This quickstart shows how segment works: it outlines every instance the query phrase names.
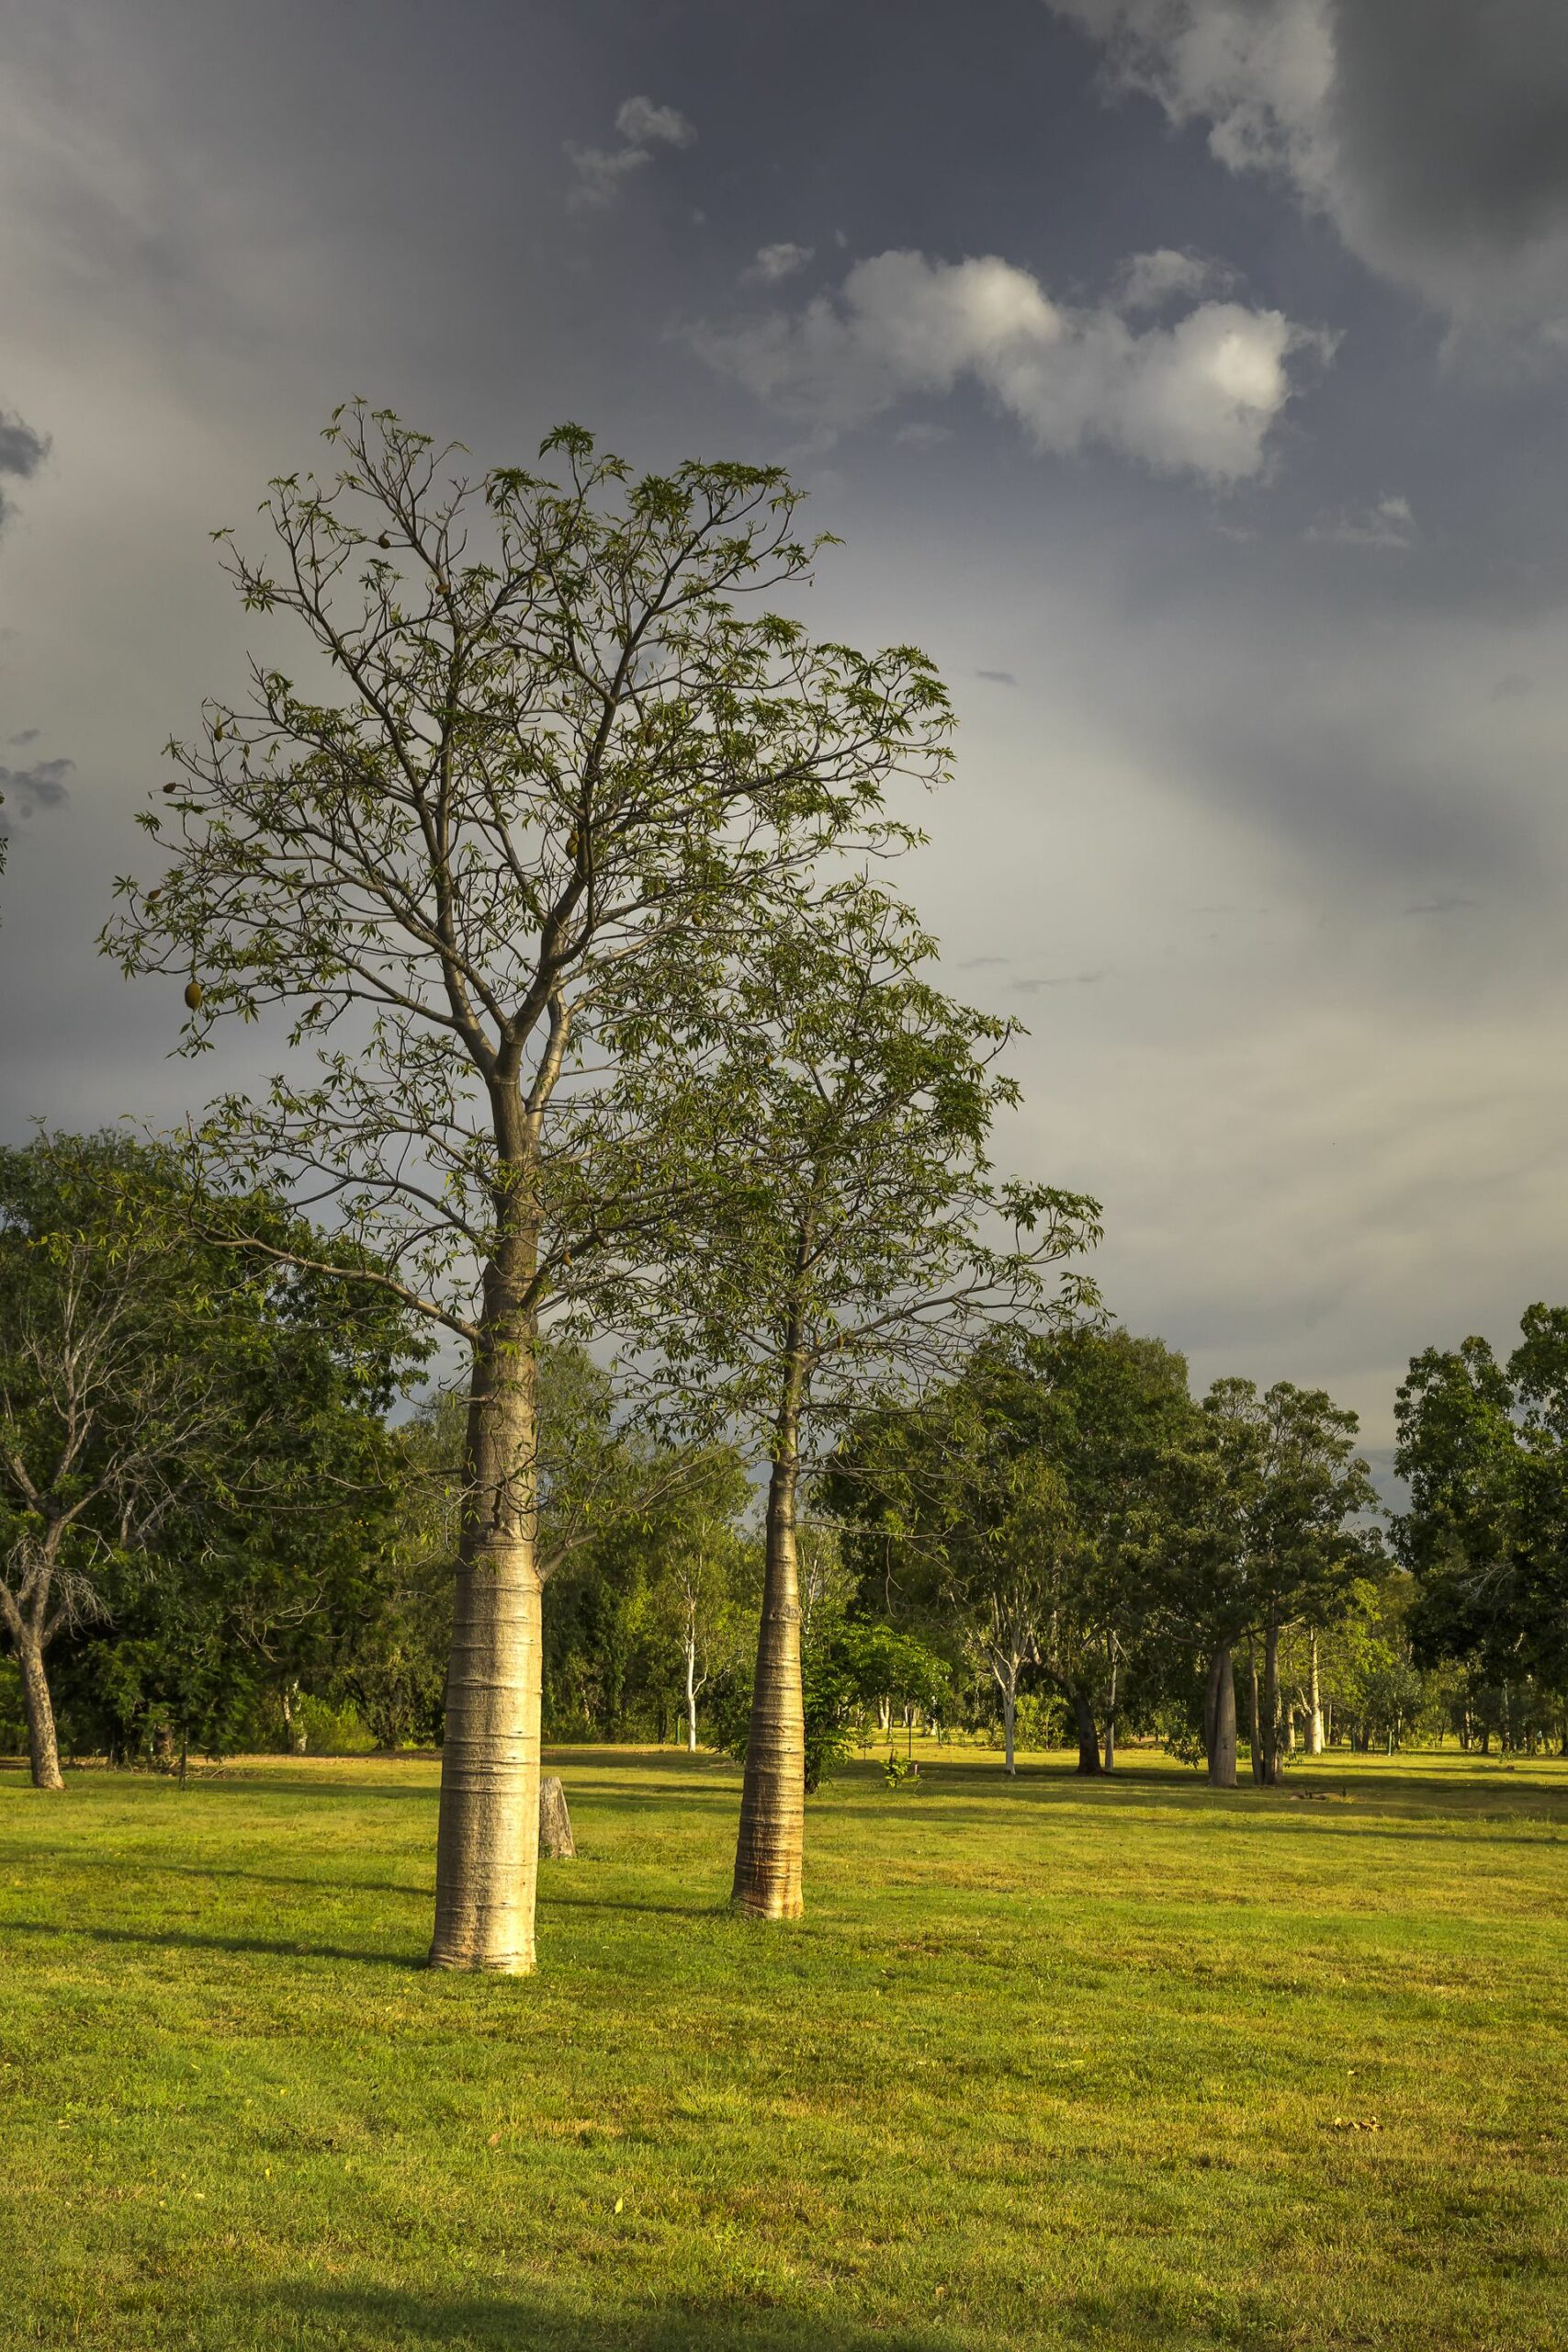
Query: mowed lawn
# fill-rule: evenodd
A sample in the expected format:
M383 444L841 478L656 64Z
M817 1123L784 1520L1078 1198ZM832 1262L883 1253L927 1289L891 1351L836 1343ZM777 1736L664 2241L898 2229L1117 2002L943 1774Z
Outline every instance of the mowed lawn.
M731 1768L667 1753L563 1752L581 1859L545 1867L538 1976L490 1982L426 1973L437 1774L427 1761L254 1761L189 1785L84 1770L54 1799L0 1773L0 2077L6 2156L1 2345L219 2350L682 2347L1360 2346L1526 2352L1568 2343L1568 1766L1424 1758L1298 1766L1284 1792L1209 1793L1190 1772L1140 1755L1109 1785L1077 1783L1063 1757L1027 1759L1015 1784L973 1752L929 1759L921 1793L887 1792L874 1765L856 1765L809 1806L809 1917L781 1931L725 1913L739 1778Z

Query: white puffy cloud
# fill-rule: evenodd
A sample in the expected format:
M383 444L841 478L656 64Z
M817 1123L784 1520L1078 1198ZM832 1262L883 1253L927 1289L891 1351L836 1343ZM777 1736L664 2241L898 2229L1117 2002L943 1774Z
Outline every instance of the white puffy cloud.
M570 200L577 207L604 208L614 202L627 176L652 164L657 145L684 148L695 143L695 127L674 107L659 104L643 95L635 95L623 101L615 119L620 143L611 148L581 147L569 141L565 147L577 176Z
M702 329L695 339L703 355L766 401L829 433L865 423L909 397L942 397L972 379L1022 426L1038 449L1065 455L1100 445L1165 472L1191 472L1220 483L1256 477L1265 466L1267 436L1293 390L1290 362L1310 349L1326 356L1325 341L1273 311L1254 311L1234 301L1203 301L1173 321L1135 330L1114 305L1076 310L1056 303L1031 273L993 255L950 263L896 249L854 265L836 296L820 295L796 312L770 314L728 329Z
M1206 124L1211 153L1231 171L1264 170L1282 176L1306 208L1326 214L1351 253L1462 325L1528 325L1555 335L1568 313L1568 8L1554 0L1047 0L1048 6L1103 45L1113 81L1156 98L1174 125Z
M790 241L781 241L761 246L742 275L743 282L765 285L777 283L797 273L813 258L814 248Z

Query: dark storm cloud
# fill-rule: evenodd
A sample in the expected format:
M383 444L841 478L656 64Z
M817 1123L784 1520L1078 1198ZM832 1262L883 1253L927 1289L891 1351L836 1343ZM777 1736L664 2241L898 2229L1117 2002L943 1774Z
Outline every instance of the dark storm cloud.
M1054 10L1102 44L1113 80L1156 97L1174 122L1206 124L1211 153L1230 170L1273 174L1292 184L1306 209L1327 213L1357 256L1438 308L1472 325L1523 322L1551 329L1568 301L1568 8L1553 0L1047 0Z
M1339 209L1351 239L1369 259L1448 305L1488 307L1487 274L1501 271L1506 293L1542 309L1568 300L1568 7L1555 0L1339 0L1334 11L1336 69L1329 109Z
M25 770L0 765L0 799L7 806L0 810L0 833L9 833L6 820L7 808L16 808L26 817L39 810L62 806L69 797L66 780L73 772L74 764L70 759L60 758L39 762Z
M33 476L48 453L50 443L21 418L0 412L0 473L25 480Z

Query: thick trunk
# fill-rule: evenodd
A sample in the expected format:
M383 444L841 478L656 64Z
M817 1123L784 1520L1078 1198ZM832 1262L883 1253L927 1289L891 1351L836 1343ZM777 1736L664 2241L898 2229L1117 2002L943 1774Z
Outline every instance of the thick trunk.
M697 1733L695 1671L696 1647L694 1636L688 1632L685 1645L685 1685L688 1752L694 1754L698 1747Z
M798 1444L799 1374L792 1365L776 1426L766 1518L764 1587L731 1901L745 1913L771 1920L797 1917L803 1911L805 1737L795 1505L799 1469Z
M1211 1657L1206 1695L1208 1732L1209 1781L1214 1787L1235 1788L1237 1745L1234 1670L1230 1647L1226 1644L1216 1648Z
M535 1544L536 1380L534 1331L524 1318L491 1314L484 1345L477 1351L468 1413L464 1504L443 1747L433 1967L521 1974L535 1966L535 1917L538 1855L542 1598Z
M1077 1773L1083 1776L1100 1776L1101 1768L1099 1734L1089 1698L1081 1690L1076 1689L1070 1693L1078 1744Z
M1309 1634L1309 1681L1308 1695L1307 1751L1310 1756L1322 1756L1325 1745L1319 1662L1318 1634L1314 1628Z
M1117 1640L1112 1636L1111 1646L1111 1665L1104 1740L1104 1771L1109 1774L1115 1770L1115 1755L1119 1655Z
M29 1746L32 1785L39 1790L62 1791L64 1785L59 1760L54 1713L45 1668L42 1641L35 1628L19 1620L11 1629L20 1673Z

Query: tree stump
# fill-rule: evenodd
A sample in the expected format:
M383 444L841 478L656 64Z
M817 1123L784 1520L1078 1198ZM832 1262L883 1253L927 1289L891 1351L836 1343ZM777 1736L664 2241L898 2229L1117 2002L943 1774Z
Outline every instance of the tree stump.
M553 1859L575 1859L575 1845L562 1781L558 1776L550 1775L541 1778L539 1800L539 1844L541 1855Z

